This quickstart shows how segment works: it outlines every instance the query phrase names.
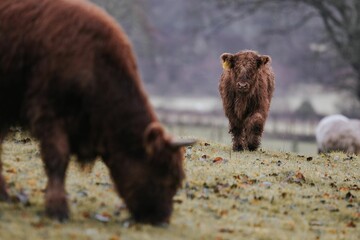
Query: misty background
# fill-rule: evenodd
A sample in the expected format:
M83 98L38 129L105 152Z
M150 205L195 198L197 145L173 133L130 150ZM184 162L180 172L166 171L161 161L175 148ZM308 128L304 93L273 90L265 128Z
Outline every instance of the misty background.
M117 19L131 40L137 57L140 73L161 121L176 135L185 135L189 134L221 142L228 143L231 139L227 131L227 121L224 116L218 89L218 83L222 70L219 58L223 52L235 53L247 48L271 56L276 79L276 89L266 127L263 145L269 148L309 153L316 152L314 130L319 120L326 115L340 113L353 118L360 118L360 79L360 1L352 0L198 0L92 0Z

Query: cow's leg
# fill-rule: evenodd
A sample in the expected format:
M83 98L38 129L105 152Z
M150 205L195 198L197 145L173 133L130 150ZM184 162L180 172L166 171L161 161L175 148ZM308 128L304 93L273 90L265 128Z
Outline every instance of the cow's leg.
M52 99L46 94L42 92L42 89L34 88L33 92L29 92L29 100L26 105L27 113L27 117L29 121L31 133L39 140L40 145L41 157L44 164L45 172L48 179L45 191L45 203L46 213L48 217L57 219L61 221L68 219L69 215L68 205L66 196L65 185L65 180L66 172L69 162L70 149L68 136L65 130L64 121L54 113L53 107L50 103ZM36 79L38 83L43 81ZM46 69L46 65L42 68Z
M45 196L46 213L49 217L58 219L60 221L68 220L69 214L68 205L66 196L65 185L65 176L69 161L69 145L67 136L60 124L56 123L48 123L42 126L37 133L40 143L42 159L44 163L46 172L48 179Z
M264 128L265 120L261 114L260 113L256 113L252 115L245 121L245 135L246 141L248 145L248 149L251 151L255 151L260 145L263 132Z
M5 131L0 131L0 201L7 201L9 200L9 196L6 190L6 183L4 178L2 174L2 158L1 160L2 154L2 143L5 137L6 133Z

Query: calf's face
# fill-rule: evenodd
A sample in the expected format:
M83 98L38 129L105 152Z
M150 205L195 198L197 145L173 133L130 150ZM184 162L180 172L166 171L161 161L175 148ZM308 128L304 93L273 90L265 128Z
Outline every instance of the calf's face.
M261 67L270 61L270 57L265 55L260 55L253 51L243 51L236 54L225 53L221 55L221 59L223 68L228 74L231 79L232 87L239 93L246 93L250 92L252 88L256 85L257 80L256 75Z
M155 224L168 223L173 209L173 198L180 186L184 178L183 161L183 153L182 146L188 145L194 143L189 141L183 142L175 142L168 136L164 132L162 128L159 124L151 124L148 128L145 133L144 145L146 154L145 161L139 161L135 159L126 165L122 164L118 170L123 177L119 178L113 177L120 193L124 200L135 221L145 223Z

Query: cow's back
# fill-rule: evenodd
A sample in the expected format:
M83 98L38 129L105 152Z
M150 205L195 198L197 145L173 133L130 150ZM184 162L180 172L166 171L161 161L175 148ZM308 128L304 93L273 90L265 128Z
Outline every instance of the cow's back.
M0 119L0 124L13 123L20 120L24 123L28 122L29 106L35 98L44 98L61 112L69 110L69 114L76 113L81 107L78 100L88 96L104 88L111 88L111 82L99 76L110 74L108 68L115 68L111 64L120 66L118 60L124 59L123 65L135 64L128 40L119 27L108 15L98 8L82 0L0 0L0 111L2 115ZM136 74L131 72L132 67L124 66L128 74ZM129 76L128 79L136 79L136 76ZM104 66L101 70L100 66Z
M25 45L23 44L24 40L26 25L23 24L28 21L27 19L20 17L29 10L27 6L19 1L2 0L0 3L0 108L1 116L0 121L1 125L12 123L19 120L19 113L23 101L26 88L24 78L24 76L28 74L25 68Z

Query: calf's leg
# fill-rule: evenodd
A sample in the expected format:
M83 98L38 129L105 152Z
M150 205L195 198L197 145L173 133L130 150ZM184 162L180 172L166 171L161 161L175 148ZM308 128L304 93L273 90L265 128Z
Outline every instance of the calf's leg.
M263 134L265 120L261 114L259 113L255 113L248 118L245 123L246 128L245 133L246 140L248 147L249 151L255 151L260 146L262 134Z
M232 135L233 151L243 151L246 146L244 146L243 129L242 129L238 127L233 127L231 123L230 124L230 129L229 131Z

